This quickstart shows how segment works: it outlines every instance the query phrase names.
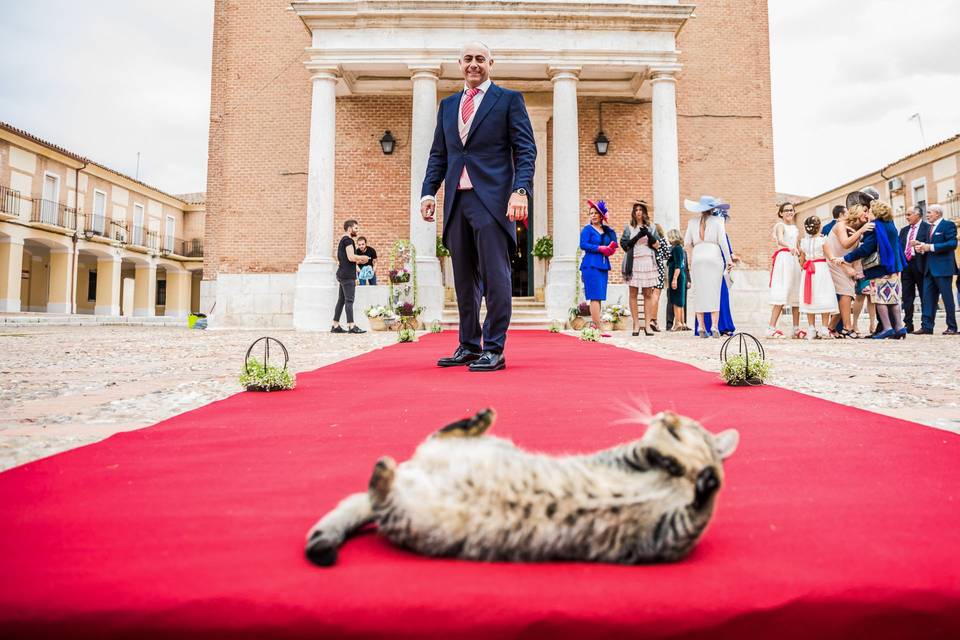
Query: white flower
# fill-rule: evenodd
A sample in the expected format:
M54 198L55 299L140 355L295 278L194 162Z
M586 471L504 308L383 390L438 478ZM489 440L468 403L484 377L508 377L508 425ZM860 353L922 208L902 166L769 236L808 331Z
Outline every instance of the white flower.
M601 317L601 321L606 322L612 322L614 318L614 316L609 313L604 313Z

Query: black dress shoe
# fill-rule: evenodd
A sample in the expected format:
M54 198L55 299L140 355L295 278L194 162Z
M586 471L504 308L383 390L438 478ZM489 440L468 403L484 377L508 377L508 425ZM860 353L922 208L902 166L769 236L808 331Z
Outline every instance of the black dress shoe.
M477 360L481 357L480 353L474 352L460 345L451 357L438 359L437 365L441 367L450 367L466 365Z
M934 331L923 329L922 328L912 332L915 335L932 335Z
M470 371L497 371L505 368L506 364L503 354L486 351L476 361L471 363L468 367Z
M942 335L957 335L957 330L949 328L942 332Z

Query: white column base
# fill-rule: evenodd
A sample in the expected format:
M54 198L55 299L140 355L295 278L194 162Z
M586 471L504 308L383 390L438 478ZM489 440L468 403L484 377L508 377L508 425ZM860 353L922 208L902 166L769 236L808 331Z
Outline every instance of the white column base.
M576 278L580 276L576 268L576 257L553 257L550 263L545 290L545 304L548 316L551 321L563 321L567 319L569 310L576 302Z
M0 312L21 312L21 302L19 298L14 299L0 299Z
M136 317L151 317L155 316L155 307L151 307L149 308L134 308L132 316Z
M332 325L333 314L338 296L338 285L335 277L337 264L332 258L318 258L311 260L306 260L300 264L297 274L294 298L293 321L294 328L299 330L316 331L329 330ZM354 312L358 311L355 304ZM346 321L341 317L341 323Z
M71 305L68 303L47 303L45 311L48 313L67 314L71 314Z
M416 260L418 287L418 304L424 308L420 317L426 324L441 319L443 311L445 294L439 259L432 256L418 256Z
M95 308L94 314L100 316L120 316L120 305L97 305Z
M185 318L188 316L189 312L187 309L165 309L164 317Z

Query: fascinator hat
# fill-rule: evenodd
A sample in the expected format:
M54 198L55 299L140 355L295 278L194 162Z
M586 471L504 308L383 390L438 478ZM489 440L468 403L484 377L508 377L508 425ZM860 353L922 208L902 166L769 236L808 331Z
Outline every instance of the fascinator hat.
M608 220L608 209L606 204L604 200L596 200L596 201L588 199L587 203L589 207L597 210L600 214L603 220L606 221Z
M728 216L729 204L723 203L718 199L708 195L700 196L699 201L694 201L687 199L684 200L684 206L689 211L697 213L701 213L711 211L716 215Z

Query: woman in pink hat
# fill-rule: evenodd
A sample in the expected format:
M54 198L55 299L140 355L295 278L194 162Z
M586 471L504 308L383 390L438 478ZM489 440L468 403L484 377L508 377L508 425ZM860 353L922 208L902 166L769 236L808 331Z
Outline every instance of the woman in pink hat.
M606 299L609 272L611 268L609 257L614 254L618 246L615 231L605 224L608 218L607 206L603 200L587 200L589 211L589 220L580 233L580 248L584 253L580 268L584 289L585 298L589 301L591 318L595 326L600 327L601 309L601 302Z

